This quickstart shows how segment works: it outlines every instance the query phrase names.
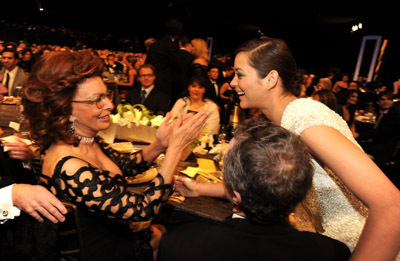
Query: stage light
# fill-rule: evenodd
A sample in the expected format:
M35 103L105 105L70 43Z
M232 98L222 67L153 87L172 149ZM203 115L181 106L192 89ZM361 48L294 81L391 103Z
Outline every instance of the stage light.
M363 24L361 22L355 25L352 25L351 30L350 30L352 33L362 29L363 28Z

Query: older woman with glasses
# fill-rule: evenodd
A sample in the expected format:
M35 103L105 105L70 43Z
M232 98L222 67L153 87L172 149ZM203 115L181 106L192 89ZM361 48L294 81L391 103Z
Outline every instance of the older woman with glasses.
M24 89L25 114L30 124L32 138L45 152L41 178L46 186L62 200L74 203L78 206L83 234L85 260L121 260L129 259L152 260L161 232L150 225L161 204L166 201L172 190L170 184L182 151L198 134L203 127L208 114L187 115L169 123L171 117L167 114L165 122L158 129L156 141L139 152L128 154L116 152L95 135L110 126L110 113L114 107L111 101L112 95L108 90L101 77L103 66L101 59L86 52L75 53L55 52L44 57L35 64L30 77ZM166 155L159 173L144 192L136 194L126 189L125 176L134 176L146 170L159 154L166 151ZM145 228L134 233L127 224L140 221Z

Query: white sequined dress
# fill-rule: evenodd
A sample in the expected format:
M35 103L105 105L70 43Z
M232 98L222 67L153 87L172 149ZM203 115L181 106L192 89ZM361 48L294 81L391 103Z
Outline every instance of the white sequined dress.
M333 172L318 163L314 158L315 172L313 179L313 187L315 191L315 199L321 213L322 221L323 234L330 237L345 243L352 251L357 243L365 222L368 213L367 209L346 187ZM336 113L320 102L304 98L300 98L293 101L286 107L281 120L281 126L299 135L308 128L314 126L327 126L336 129L352 142L360 147L355 140L346 122Z

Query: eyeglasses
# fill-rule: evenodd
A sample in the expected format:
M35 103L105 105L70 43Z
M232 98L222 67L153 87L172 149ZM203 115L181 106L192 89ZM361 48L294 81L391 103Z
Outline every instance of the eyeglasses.
M153 74L142 74L138 76L142 77L151 77L155 75Z
M100 109L104 107L106 100L104 99L108 98L111 102L113 99L113 91L109 90L106 94L103 93L101 94L96 98L92 100L80 101L73 101L71 102L80 103L91 104L95 104L98 109Z

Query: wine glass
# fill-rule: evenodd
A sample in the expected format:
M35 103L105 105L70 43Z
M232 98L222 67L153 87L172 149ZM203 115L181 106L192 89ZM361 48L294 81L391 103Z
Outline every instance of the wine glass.
M222 125L218 134L217 138L219 143L222 144L227 142L226 130L226 126L224 125Z

